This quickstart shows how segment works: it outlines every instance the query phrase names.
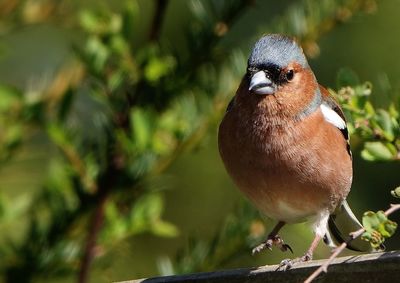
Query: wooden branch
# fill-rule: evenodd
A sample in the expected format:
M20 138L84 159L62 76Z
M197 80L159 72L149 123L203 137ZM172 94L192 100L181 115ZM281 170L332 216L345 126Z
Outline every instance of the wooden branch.
M302 282L317 267L323 265L326 260L317 260L309 262L296 264L292 269L285 271L276 271L279 265L266 266L255 268L247 268L221 271L201 273L187 275L159 277L119 282L120 283L159 283L163 282L167 283L194 282L220 283L233 282L263 283L276 282ZM322 282L327 283L332 282L336 283L347 282L367 282L371 283L386 282L398 282L400 259L400 251L394 251L390 252L385 252L335 258L330 265L329 273L325 273L314 282Z

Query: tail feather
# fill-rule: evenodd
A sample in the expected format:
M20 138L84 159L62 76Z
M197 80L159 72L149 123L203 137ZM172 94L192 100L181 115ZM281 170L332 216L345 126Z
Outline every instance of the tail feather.
M324 240L328 245L332 244L332 241L340 244L348 240L350 233L358 230L363 227L349 207L347 201L343 201L338 207L330 216L328 221L329 235L326 236ZM359 238L357 238L350 242L346 247L352 250L362 252L370 252L374 250L369 243Z

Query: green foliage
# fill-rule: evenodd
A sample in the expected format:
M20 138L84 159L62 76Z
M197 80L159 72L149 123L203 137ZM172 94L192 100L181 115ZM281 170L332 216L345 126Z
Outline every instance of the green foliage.
M386 238L391 237L395 232L397 228L397 223L393 222L394 221L389 220L383 211L374 212L368 211L364 213L362 220L363 225L366 231L363 234L361 238L371 243L372 247L377 248L382 245Z
M110 238L117 240L121 240L128 235L131 236L138 234L148 232L163 237L174 237L178 235L178 228L172 224L161 219L164 205L162 196L158 193L151 193L143 196L139 199L137 201L130 211L123 213L118 209L116 203L109 202L106 207L105 211L106 227L103 231L101 237L102 241L107 244Z
M367 160L374 161L378 161L378 160L382 161L389 160L396 158L397 158L397 149L391 143L375 142L369 142L365 143L364 148L362 152L362 157Z
M390 102L388 109L376 109L370 100L370 96L372 92L372 86L370 82L361 83L357 75L351 69L341 69L338 73L337 84L339 89L337 93L331 89L329 90L337 99L340 103L345 113L348 120L348 128L353 140L362 141L363 148L361 152L362 158L369 161L398 161L400 158L400 119L399 111L400 107L400 100ZM372 248L379 248L387 238L391 237L395 233L398 223L388 220L383 211L374 212L368 211L364 213L362 221L366 231L361 235L363 239L371 243ZM396 189L391 192L393 196L397 196Z
M119 11L103 7L79 10L73 24L77 36L72 43L75 59L62 67L49 85L34 95L2 85L0 107L0 160L12 158L14 153L29 135L25 128L41 134L49 146L48 165L44 169L44 181L30 201L9 206L6 201L0 203L0 220L3 224L21 217L26 218L25 231L22 239L10 238L5 248L0 244L2 259L0 266L9 282L28 282L43 275L54 276L76 272L84 255L91 257L94 251L85 249L86 232L98 240L97 245L106 251L119 241L145 232L161 237L176 237L180 229L163 219L164 197L156 188L147 185L146 180L160 173L183 151L198 146L209 127L218 120L223 110L226 99L234 92L245 64L242 54L237 51L230 55L227 50L217 49L218 41L224 34L215 32L215 25L220 22L229 24L244 11L247 4L239 0L207 3L208 9L215 9L207 21L198 13L205 3L193 1L194 25L187 27L187 50L179 53L154 39L140 43L135 31L141 9L137 1L123 1ZM99 231L87 229L99 221L104 223ZM48 20L50 16L35 18L36 22ZM18 10L11 12L18 19ZM162 29L160 23L153 29ZM26 2L21 1L21 10Z
M398 187L397 187L393 190L391 192L392 196L398 198L400 198L400 186Z
M164 56L164 57L158 58L151 58L151 59L147 64L144 70L144 76L148 82L153 83L160 81L160 79L166 76L175 70L176 62L173 56Z
M0 9L0 33L6 33L21 26L40 23L56 23L60 28L76 35L69 43L74 54L38 92L0 85L0 159L5 167L7 161L15 157L33 136L40 136L40 142L46 145L47 166L43 166L43 179L37 189L28 196L19 196L12 199L6 195L0 194L0 226L4 232L0 240L0 270L4 272L4 282L29 282L45 276L50 277L76 273L81 267L83 255L99 257L107 253L113 245L135 235L146 233L161 237L176 237L180 228L162 218L165 205L164 194L148 180L161 174L183 151L193 149L201 145L208 130L218 123L245 70L246 59L242 51L220 43L230 32L235 22L253 5L253 1L228 0L222 1L189 1L190 23L184 29L182 43L178 46L159 37L164 24L155 20L151 29L155 35L143 39L138 32L139 19L144 12L136 0L121 1L117 8L105 4L89 8L83 5L73 8L67 5L70 1L24 1L15 1L6 9ZM353 139L363 145L362 156L369 160L399 160L399 105L393 102L387 110L375 109L369 99L371 84L361 84L354 73L345 70L340 72L337 96L349 118L349 129ZM174 260L166 257L161 264L165 273L182 273L215 269L246 252L265 231L257 211L244 205L235 212L209 242L192 238L186 249L182 249ZM359 11L372 11L376 1L349 0L337 1L328 0L318 1L303 0L291 3L282 15L273 19L262 32L268 30L296 35L307 54L315 56L319 53L317 42L320 36ZM372 240L377 230L383 238L393 233L393 224L387 220L383 227L370 224ZM92 233L103 253L99 254L87 249L87 233ZM15 238L10 224L21 225L21 235ZM103 218L99 230L92 229L98 221L97 217Z
M337 93L330 88L330 92L335 96L342 106L348 120L348 125L349 133L354 137L362 140L363 144L361 155L364 159L371 161L392 161L399 160L400 156L400 117L399 113L400 105L400 101L392 101L387 109L376 109L370 100L370 96L372 92L372 85L368 82L360 84L357 75L352 71L348 69L342 69L338 74L338 85L339 89Z
M162 274L182 274L203 271L209 271L223 267L224 264L233 260L249 252L254 245L263 237L265 237L265 228L259 213L252 208L249 203L244 203L234 210L236 212L229 216L224 223L219 231L208 241L204 241L194 238L190 239L186 248L179 251L176 257L173 261L169 258L163 257L159 262L159 267Z
M283 15L275 20L273 25L274 29L270 32L277 32L294 35L299 40L306 54L310 57L314 57L318 56L320 51L318 44L318 40L322 34L328 32L337 25L349 21L355 12L361 12L370 13L376 10L377 5L375 1L351 0L352 1L343 0L337 1L323 0L319 1L309 0L298 1L289 7Z

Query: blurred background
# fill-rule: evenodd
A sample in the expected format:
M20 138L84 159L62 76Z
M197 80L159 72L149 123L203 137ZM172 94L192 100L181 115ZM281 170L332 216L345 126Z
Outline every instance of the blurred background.
M394 200L389 191L400 184L399 98L400 76L400 39L394 31L400 30L399 1L349 0L256 1L246 0L203 1L165 0L78 1L72 0L0 0L0 282L111 282L152 276L274 264L292 255L275 250L251 256L251 247L259 243L274 224L258 214L239 193L227 175L218 154L216 136L218 124L245 71L247 57L255 41L263 34L272 32L290 34L298 38L320 83L330 88L343 104L349 121L354 155L354 184L348 200L358 217L366 210L386 209ZM312 239L312 233L306 224L286 226L280 234L294 248L294 256L302 256ZM397 233L385 243L388 250L400 248L400 242ZM321 244L314 256L318 259L329 255L329 249ZM352 98L339 96L350 93Z

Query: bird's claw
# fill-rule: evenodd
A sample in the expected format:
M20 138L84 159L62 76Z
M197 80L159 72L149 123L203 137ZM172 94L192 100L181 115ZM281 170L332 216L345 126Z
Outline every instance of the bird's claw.
M272 244L267 241L265 241L263 242L257 246L252 249L252 255L256 255L254 254L258 253L267 248L270 250L272 250Z
M286 259L282 260L278 266L279 267L275 270L278 271L285 271L289 269L293 266L294 263L293 260L289 259Z
M312 253L308 252L302 257L301 258L301 262L304 262L311 261L313 257Z
M282 238L278 235L273 235L275 236L268 236L268 238L263 242L251 250L253 255L260 252L265 249L267 248L270 250L272 250L272 246L277 246L280 250L284 252L288 250L290 250L293 254L293 251L291 247L287 244L285 244Z
M284 242L280 248L280 250L284 252L288 250L292 253L293 253L293 251L291 247L287 244L284 244Z
M292 259L286 259L282 260L278 266L277 271L285 271L293 267L296 263L303 262L311 261L312 259L312 254L309 252L308 252L303 256L298 258Z

